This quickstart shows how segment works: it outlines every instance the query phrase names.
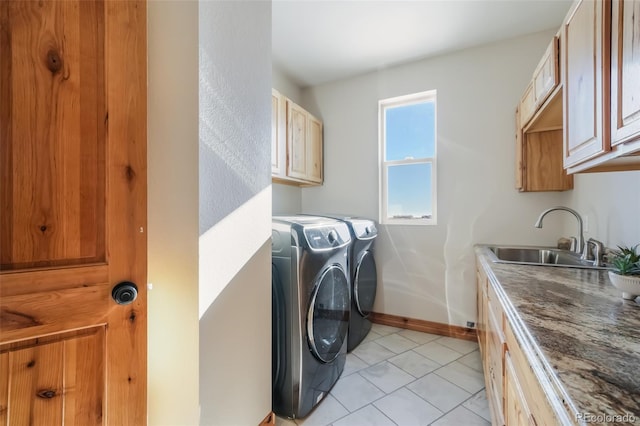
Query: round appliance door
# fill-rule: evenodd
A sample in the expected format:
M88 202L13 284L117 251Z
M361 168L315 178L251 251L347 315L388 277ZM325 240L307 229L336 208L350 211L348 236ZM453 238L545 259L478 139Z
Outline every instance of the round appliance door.
M312 353L321 361L327 363L333 361L339 354L348 333L350 303L348 279L340 265L332 265L322 272L313 292L307 317L307 328L309 343Z
M376 266L372 252L365 251L357 266L353 284L354 300L357 310L362 317L367 318L372 311L375 298L377 285L377 279Z

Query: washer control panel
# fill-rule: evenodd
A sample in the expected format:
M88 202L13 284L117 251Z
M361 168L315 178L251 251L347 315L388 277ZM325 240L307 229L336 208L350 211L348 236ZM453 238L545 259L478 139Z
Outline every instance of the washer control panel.
M346 224L339 223L329 226L324 226L304 227L304 234L310 248L317 250L325 250L344 246L350 242L350 234Z

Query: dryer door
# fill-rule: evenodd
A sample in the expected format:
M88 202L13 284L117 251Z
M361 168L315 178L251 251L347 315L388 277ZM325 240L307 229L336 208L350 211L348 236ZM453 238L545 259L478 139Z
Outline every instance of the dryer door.
M312 353L321 361L327 363L332 361L338 356L347 337L350 304L348 280L342 268L338 265L332 265L321 273L320 278L314 288L307 317L307 331L309 343Z
M353 284L353 292L354 302L360 315L366 319L372 311L376 293L377 281L377 277L376 266L372 252L365 251L357 266Z

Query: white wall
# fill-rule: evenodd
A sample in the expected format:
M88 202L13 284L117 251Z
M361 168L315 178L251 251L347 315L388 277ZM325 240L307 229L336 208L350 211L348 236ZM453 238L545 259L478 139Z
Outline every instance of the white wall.
M378 140L377 102L381 99L433 89L438 90L438 225L429 227L381 226L376 250L379 278L379 286L374 311L461 326L468 320L475 321L475 266L473 245L480 242L555 245L563 222L546 221L543 230L534 229L533 224L543 208L564 203L566 196L561 193L518 193L514 188L514 111L537 62L555 31L549 31L404 65L349 79L303 90L303 105L324 121L325 184L321 187L303 188L302 193L302 208L305 213L333 211L378 218Z
M148 279L154 286L148 293L148 425L197 425L199 416L198 375L198 165L198 2L166 1L149 1L148 6Z
M290 99L299 104L301 103L302 97L302 90L293 80L290 76L283 71L280 67L275 64L272 64L272 87Z
M568 193L567 205L577 210L588 223L588 232L585 232L585 238L594 238L603 242L606 246L614 248L619 245L625 245L632 246L640 243L640 171L596 173L588 174L577 174L574 178L574 190ZM577 224L571 219L565 222L565 235L575 235Z
M200 146L199 154L200 218L199 306L200 320L200 383L201 425L257 425L271 410L271 280L270 269L271 203L270 151L271 91L271 1L214 1L200 3L199 23L200 53Z
M302 195L301 188L294 186L274 183L272 187L273 190L272 195L272 212L274 215L283 214L297 214L302 212Z

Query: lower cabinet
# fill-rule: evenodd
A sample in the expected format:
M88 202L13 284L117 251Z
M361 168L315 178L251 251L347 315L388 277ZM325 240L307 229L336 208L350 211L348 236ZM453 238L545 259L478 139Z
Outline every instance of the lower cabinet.
M478 322L477 333L484 370L486 393L492 417L492 425L516 426L527 425L536 426L565 424L565 420L559 420L542 385L538 380L531 365L514 332L501 298L498 295L495 284L490 280L482 265L478 261L477 277L478 303Z

